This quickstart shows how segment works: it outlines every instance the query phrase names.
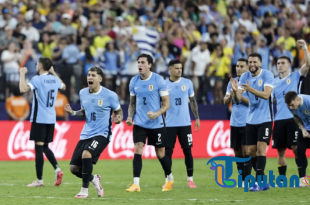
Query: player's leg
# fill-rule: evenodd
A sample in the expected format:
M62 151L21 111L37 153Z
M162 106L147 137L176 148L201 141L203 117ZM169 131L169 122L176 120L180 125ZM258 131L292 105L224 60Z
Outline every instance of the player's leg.
M36 141L35 142L35 164L36 170L37 180L33 181L32 183L27 185L27 187L35 187L44 186L43 179L43 167L44 163L43 152L43 147L46 136L45 137L46 130L46 126L43 124L32 123L31 127L30 136L30 140Z
M191 149L193 145L193 141L191 129L191 126L185 126L183 127L179 127L178 129L178 133L177 133L179 141L183 150L184 155L185 159L185 163L187 172L187 179L188 187L191 188L197 188L197 187L194 182L193 178L194 166L194 162Z
M308 138L304 138L300 129L298 133L297 146L297 160L298 170L300 181L299 186L302 187L307 187L306 183L305 182L306 170L308 163L307 159L306 154L307 145L310 139Z
M266 122L259 125L258 124L257 141L257 155L256 174L256 181L258 184L252 188L252 191L264 191L269 189L269 185L268 183L262 187L259 186L260 182L262 182L263 181L264 171L266 164L266 153L268 144L269 146L272 129L272 122Z
M46 133L47 137L44 144L43 149L43 151L45 155L48 159L49 161L52 165L55 171L55 181L54 185L57 186L61 185L62 181L63 173L58 164L53 152L49 149L48 144L49 142L50 144L53 140L54 132L54 124L49 124L45 126L47 126Z
M287 120L279 120L274 122L273 136L272 143L272 147L278 151L278 156L277 160L278 166L279 175L286 175L286 171L287 167L285 155L287 144L287 138L290 133L287 132L289 131L288 128L289 124L285 122L287 122ZM292 122L295 124L297 123Z
M257 129L255 125L247 124L246 125L246 131L245 135L246 137L245 156L243 157L248 158L251 156L251 159L254 157L256 157L256 147L257 141L256 137L257 133ZM245 177L249 175L251 175L252 165L252 160L248 160L250 161L245 162L244 165L244 173Z
M298 126L295 122L294 119L291 119L289 123L287 123L288 127L288 131L287 146L288 148L292 149L293 152L295 156L295 161L298 168L297 161L297 143L299 127Z
M176 138L178 129L177 127L165 127L165 132L166 136L170 136L166 138L165 149L165 155L169 158L172 168L172 156L174 147L176 142ZM165 184L167 180L167 175L165 175ZM166 185L161 186L163 187Z
M89 182L92 182L96 189L98 197L103 197L104 195L104 191L101 185L101 176L99 175L92 175L93 168L93 164L96 164L98 160L100 155L109 143L109 139L105 137L101 136L97 136L90 139L89 143L85 145L84 150L82 154L82 180L83 184L80 193L76 195L76 198L87 198L88 196L88 192Z
M243 155L241 146L242 136L240 135L241 133L239 131L239 127L237 127L231 126L231 130L230 139L231 144L230 147L234 149L235 157L243 158ZM237 170L242 170L242 171L241 175L244 176L244 163L238 162L236 162L237 166ZM244 179L243 180L244 182Z
M171 169L171 161L166 155L165 157L165 152L164 148L166 145L166 136L165 129L163 128L159 128L157 129L149 129L147 130L148 140L148 145L152 145L155 146L155 150L157 157L159 160L161 164L165 174L166 177L167 175L167 181L162 191L171 191L173 187L174 180Z
M135 147L133 163L133 175L134 181L132 185L127 189L126 188L126 192L140 192L140 176L142 168L142 160L143 148L145 144L147 136L147 134L146 129L136 125L134 125L133 130L133 139Z

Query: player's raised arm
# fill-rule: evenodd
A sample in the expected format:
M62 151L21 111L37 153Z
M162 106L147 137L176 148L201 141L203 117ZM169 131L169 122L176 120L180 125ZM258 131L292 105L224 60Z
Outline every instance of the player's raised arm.
M82 107L81 109L77 111L73 111L70 105L68 104L66 105L65 106L65 111L70 114L74 116L83 117L85 117L85 111Z
M310 56L309 52L307 48L307 45L305 41L301 39L302 40L298 40L297 43L304 51L305 62L306 63L302 65L300 69L300 72L302 76L306 77L310 67Z
M20 77L19 88L21 93L25 93L31 90L31 87L30 86L26 84L25 75L28 71L29 70L25 67L22 67L19 72L20 72Z
M61 90L66 90L66 86L56 73L54 70L53 66L52 65L49 71L49 73L50 73L59 79L62 85Z

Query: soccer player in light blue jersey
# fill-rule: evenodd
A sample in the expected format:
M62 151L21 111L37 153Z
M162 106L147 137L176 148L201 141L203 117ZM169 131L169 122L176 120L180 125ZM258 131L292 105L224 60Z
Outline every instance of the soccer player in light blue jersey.
M293 116L285 103L284 97L287 92L292 91L299 93L299 89L303 78L306 77L310 66L310 55L307 49L306 41L302 40L298 40L297 43L304 51L305 59L306 63L297 71L293 72L290 71L291 63L291 59L286 56L282 56L278 58L277 63L277 68L280 75L274 81L274 92L273 90L275 108L274 111L274 125L273 134L272 147L278 150L278 167L279 175L286 175L286 170L287 168L285 154L286 148L290 149L294 152L295 156L296 164L297 162L297 147L298 127L294 120Z
M189 188L197 188L193 180L193 158L191 150L193 143L192 133L191 126L191 121L188 104L190 103L192 111L196 119L195 124L195 131L198 131L200 127L200 122L197 103L195 98L194 93L193 83L188 79L181 77L182 73L182 63L178 60L171 60L168 65L169 67L170 77L166 80L168 91L169 91L170 107L166 112L166 134L167 136L166 141L165 154L172 162L172 157L173 151L176 141L177 135L185 157L185 161L187 172L187 183Z
M33 101L30 121L32 121L30 135L30 140L35 141L35 162L37 179L26 187L37 187L44 186L43 179L43 165L44 163L43 152L55 169L55 186L59 186L62 182L63 173L59 167L53 152L49 149L48 144L53 141L54 132L54 128L56 121L55 103L58 90L59 89L65 90L66 86L60 79L55 72L52 66L52 61L48 58L42 57L37 61L36 70L38 75L32 78L28 84L26 84L25 75L28 71L26 67L22 67L20 70L20 92L23 93L33 90Z
M309 181L305 178L306 174L306 170L308 163L306 155L306 150L310 148L310 95L297 95L297 93L293 91L288 91L285 96L285 102L293 115L295 121L299 127L298 133L297 144L297 162L300 181L299 186L302 187L308 187Z
M169 108L170 104L166 81L158 74L151 72L151 68L153 64L153 58L147 54L141 54L138 58L138 64L139 74L135 76L131 79L129 87L130 95L130 103L126 123L130 126L134 123L133 132L133 138L135 149L133 163L133 172L134 182L125 192L140 192L140 176L142 168L142 160L143 148L146 142L148 138L148 145L156 146L155 147L156 154L168 179L162 191L172 191L174 180L171 170L171 161L165 154L164 148L166 143L167 138L164 131L165 123L163 115Z
M267 145L269 145L272 129L273 118L272 107L272 98L271 94L273 90L274 82L274 76L272 72L261 68L262 62L261 54L256 53L251 53L248 58L249 71L242 74L239 82L239 86L236 95L236 102L239 103L242 97L242 93L246 91L249 101L249 110L246 119L246 142L248 154L258 157L253 157L252 165L255 170L256 168L256 183L250 191L263 191L269 189L269 183L264 187L259 187L258 181L263 179L264 171L266 163L266 153ZM249 175L250 167L249 169L250 163L244 164L245 176Z
M245 158L249 157L246 154L246 135L245 137L246 129L246 118L248 110L248 101L247 94L244 92L241 98L241 102L237 103L235 99L236 97L236 93L238 86L238 82L240 79L241 75L249 70L248 65L248 60L243 58L239 58L236 65L236 70L237 78L231 79L227 86L227 90L224 99L224 105L228 105L232 102L232 110L230 118L230 127L231 125L230 140L231 144L230 147L234 149L235 156L241 158L245 157ZM244 163L237 162L237 170L242 170L242 182L245 178Z
M103 77L103 72L98 66L89 68L87 77L88 87L81 90L80 95L81 109L77 111L73 111L69 105L65 105L65 110L72 115L86 118L86 122L80 135L80 139L73 153L70 164L70 170L73 174L82 179L83 184L80 192L74 197L79 198L88 198L88 192L89 182L91 181L96 189L98 197L104 197L104 191L101 185L101 175L92 175L93 168L93 164L96 164L101 154L109 143L112 133L112 121L113 111L115 115L114 122L119 125L123 118L123 113L119 103L118 97L116 93L99 85L101 84Z

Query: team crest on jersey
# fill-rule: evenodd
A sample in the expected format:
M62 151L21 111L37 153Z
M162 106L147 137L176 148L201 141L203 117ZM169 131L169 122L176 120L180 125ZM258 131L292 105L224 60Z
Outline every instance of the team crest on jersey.
M100 108L103 104L103 100L99 99L101 100L98 100L98 106L100 106Z
M291 82L290 78L289 78L286 80L287 84L290 84Z
M152 91L153 89L153 85L149 85L149 90Z
M186 87L185 86L181 86L182 91L185 91Z
M309 115L309 111L307 110L305 110L305 114L308 115Z
M261 80L263 79L259 79L258 84L260 86L262 86L263 81Z

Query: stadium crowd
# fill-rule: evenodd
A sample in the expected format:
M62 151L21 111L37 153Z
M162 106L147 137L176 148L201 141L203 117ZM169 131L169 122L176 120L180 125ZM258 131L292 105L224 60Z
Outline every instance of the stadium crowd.
M4 101L12 94L19 81L19 68L24 66L29 69L26 77L28 81L36 74L36 62L40 56L52 58L55 69L67 86L65 94L69 102L79 102L79 89L87 86L86 77L87 69L94 65L100 66L103 70L105 77L103 85L117 93L122 103L128 103L129 98L128 85L131 78L138 73L137 58L139 54L146 53L151 54L155 61L152 70L164 77L168 76L168 62L173 59L179 59L183 65L183 76L190 78L193 83L198 103L213 104L221 104L229 79L236 76L235 68L238 58L246 58L252 52L258 52L263 58L262 69L268 69L278 76L276 65L277 58L285 54L292 60L292 70L298 69L304 62L303 50L296 47L296 39L304 38L309 45L310 39L310 10L309 1L289 0L178 0L131 0L125 1L113 0L0 0L1 11L0 20L0 53L1 59L0 84L0 100ZM32 95L23 96L30 102Z

